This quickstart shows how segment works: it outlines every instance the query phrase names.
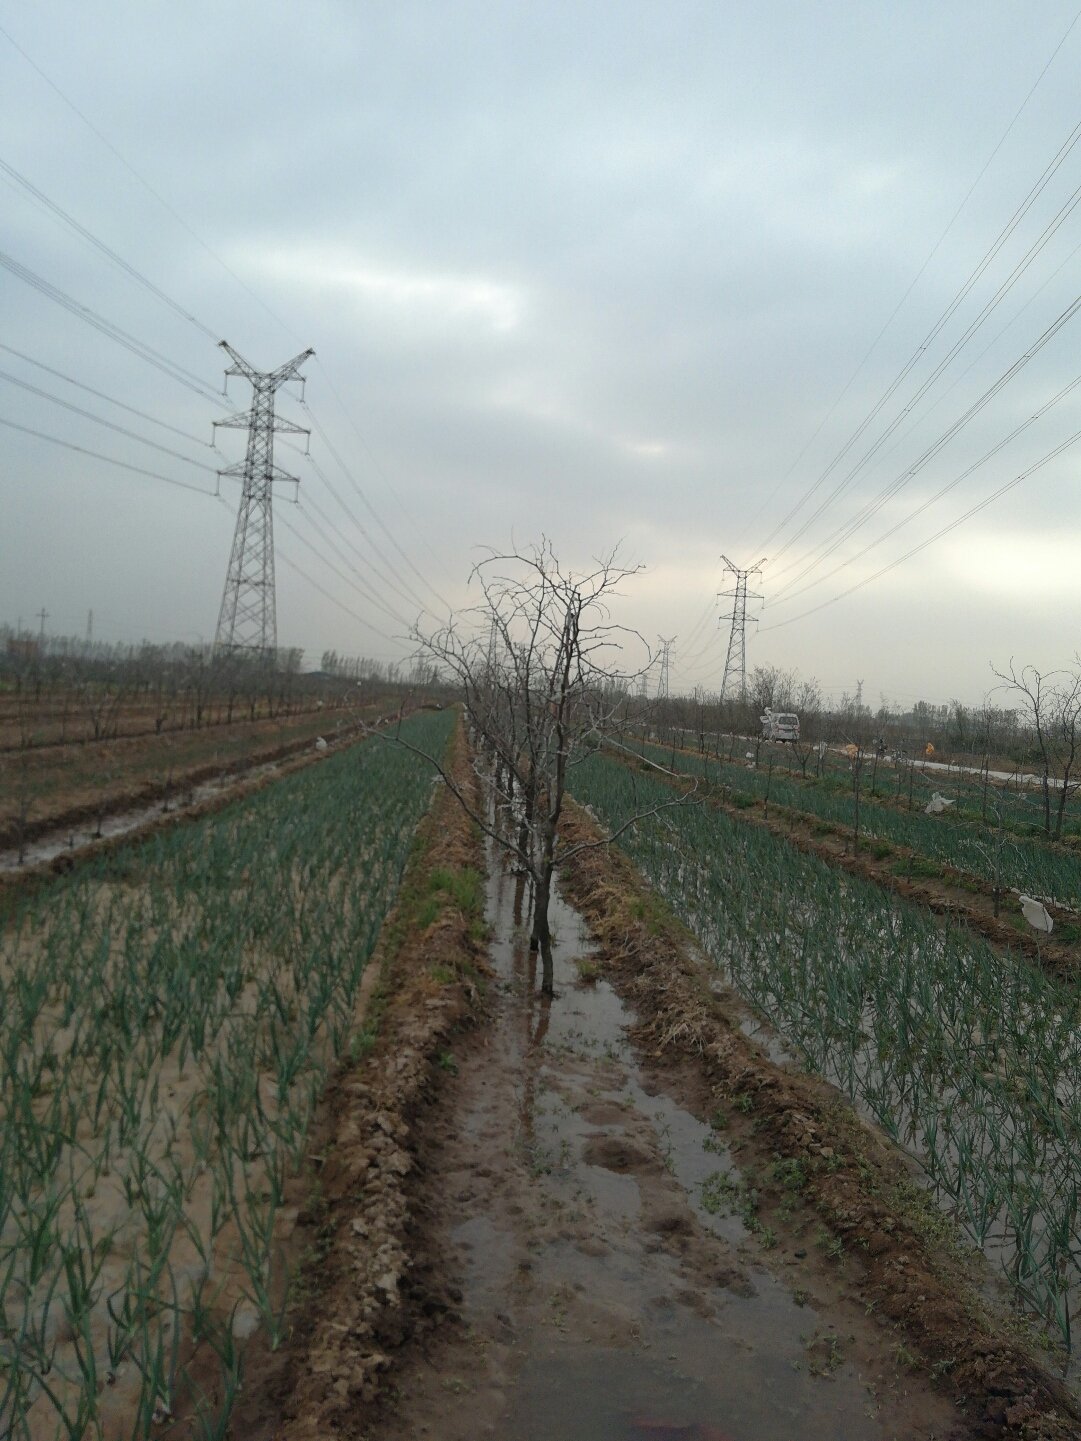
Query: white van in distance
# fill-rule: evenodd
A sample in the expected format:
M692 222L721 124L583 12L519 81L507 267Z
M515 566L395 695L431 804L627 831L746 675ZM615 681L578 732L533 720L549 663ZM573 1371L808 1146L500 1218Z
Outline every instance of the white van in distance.
M798 715L793 713L775 713L769 709L760 717L763 739L787 742L798 742L800 738L800 724Z

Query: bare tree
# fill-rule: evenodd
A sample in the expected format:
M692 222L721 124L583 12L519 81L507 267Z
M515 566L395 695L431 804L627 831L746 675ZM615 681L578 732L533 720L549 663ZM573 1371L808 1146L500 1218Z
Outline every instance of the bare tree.
M1035 666L1025 665L1019 672L1011 658L1007 671L992 670L1001 683L1018 701L1031 725L1041 767L1043 824L1046 835L1061 839L1068 800L1081 786L1077 771L1081 756L1081 658L1076 657L1071 668L1042 673ZM1052 790L1057 792L1052 803Z
M533 894L532 948L541 951L543 995L553 994L553 969L549 909L554 875L583 850L609 843L639 820L667 806L687 803L687 794L634 814L604 841L570 847L560 845L558 833L570 768L598 745L615 718L628 685L641 674L641 667L626 668L624 651L632 644L649 659L649 648L639 634L613 622L608 605L621 583L637 572L608 555L582 576L563 571L547 539L536 546L503 554L491 550L473 569L469 582L480 589L480 602L459 618L431 632L413 631L422 655L458 684L480 767L492 783L493 808L482 814L435 757L428 756L464 809L489 837L511 854L530 881Z

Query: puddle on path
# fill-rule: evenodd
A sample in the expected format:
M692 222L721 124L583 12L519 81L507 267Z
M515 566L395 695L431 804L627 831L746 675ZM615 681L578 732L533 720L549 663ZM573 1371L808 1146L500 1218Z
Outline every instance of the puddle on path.
M804 1441L898 1435L896 1407L878 1419L879 1401L858 1368L867 1353L763 1268L738 1211L743 1183L721 1136L649 1084L626 1037L630 1014L608 983L581 984L576 964L593 951L581 918L558 897L553 900L557 999L549 1005L536 995L538 960L528 952L524 886L492 857L487 916L493 933L491 958L506 999L492 1030L501 1071L471 1087L461 1124L492 1156L478 1172L503 1197L490 1216L473 1213L452 1232L464 1270L462 1310L479 1347L508 1339L501 1377L474 1399L475 1434L511 1441L763 1441L797 1435ZM907 1437L940 1435L946 1407L930 1396L906 1410ZM480 1211L487 1195L464 1166L448 1178L452 1199ZM526 1164L526 1198L508 1204L499 1148ZM508 1143L506 1085L514 1085L517 1133ZM441 1435L463 1436L443 1417Z

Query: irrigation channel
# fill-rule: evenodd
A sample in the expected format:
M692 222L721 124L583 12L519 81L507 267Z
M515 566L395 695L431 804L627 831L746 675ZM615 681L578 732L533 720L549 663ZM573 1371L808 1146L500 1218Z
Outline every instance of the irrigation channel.
M63 826L23 846L0 850L0 874L21 872L79 852L101 840L115 841L120 838L133 835L169 814L162 801L110 812L99 820ZM212 778L183 789L183 802L177 802L174 810L185 811L199 807L209 801L239 791L246 785L276 776L282 769L279 762L266 762L240 772Z
M460 1043L440 1086L441 1136L425 1162L439 1247L462 1290L459 1306L465 1325L398 1371L391 1411L365 1434L377 1441L431 1436L450 1441L497 1435L503 1441L756 1441L942 1437L958 1418L929 1384L897 1364L895 1338L867 1318L861 1303L841 1294L836 1271L824 1264L812 1296L791 1286L780 1249L767 1256L747 1228L740 1200L748 1191L721 1133L683 1108L644 1067L626 1033L634 1018L609 983L592 974L592 949L580 917L557 893L553 900L556 999L538 996L537 956L529 954L524 879L509 873L490 848L487 911L494 973L491 1022L474 1040Z
M1081 1259L1077 1243L1081 1181L1081 996L1076 986L1053 979L1018 955L997 951L961 926L943 926L925 910L887 895L706 804L671 809L628 832L620 843L699 939L719 975L774 1025L807 1067L836 1085L919 1161L944 1206L1007 1279L1019 1303L1041 1317L1067 1353L1081 1301ZM575 794L610 828L640 806L672 795L666 782L594 756L575 772ZM1076 1357L1064 1359L1063 1370L1076 1378Z

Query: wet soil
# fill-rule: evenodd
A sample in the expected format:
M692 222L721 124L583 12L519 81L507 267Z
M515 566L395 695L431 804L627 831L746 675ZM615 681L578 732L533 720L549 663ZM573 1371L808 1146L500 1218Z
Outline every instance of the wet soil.
M243 721L191 731L167 732L12 751L0 755L0 846L8 848L66 831L154 802L180 805L194 786L228 777L300 752L321 734L331 741L377 719L381 709L375 706L362 711L310 711L273 720Z
M211 814L299 769L318 762L338 750L358 742L378 728L397 720L397 712L392 716L376 716L330 733L325 749L316 749L312 736L302 736L223 767L218 764L202 765L169 782L124 788L91 805L77 805L57 817L43 818L26 832L34 837L22 845L0 849L0 896L34 884L138 839ZM0 842L5 834L0 826Z
M272 1351L261 1334L253 1337L245 1356L244 1383L229 1434L244 1441L319 1441L363 1436L377 1399L396 1383L398 1357L407 1342L418 1346L448 1323L459 1297L430 1246L430 1220L424 1205L420 1134L430 1127L442 1133L448 1120L443 1100L454 1037L477 1022L487 984L483 918L454 902L454 888L432 891L433 876L477 880L485 862L480 836L444 787L421 826L396 907L388 918L366 975L377 977L365 1018L366 1052L337 1076L323 1098L305 1175L295 1182L298 1219L286 1260L297 1285L284 1343ZM475 784L459 730L450 769L466 794Z
M934 1384L965 1419L941 1434L952 1436L1062 1438L1081 1436L1081 1415L1072 1396L1023 1343L1009 1317L989 1307L980 1291L985 1273L977 1257L959 1252L926 1194L913 1185L903 1160L875 1129L860 1120L829 1085L780 1066L742 1032L747 1016L737 997L709 976L686 934L626 858L613 849L598 848L579 855L565 884L600 943L605 975L638 1012L632 1039L646 1056L653 1083L667 1086L697 1118L724 1116L724 1135L757 1199L755 1220L775 1238L770 1254L791 1267L792 1282L814 1296L832 1264L839 1289L836 1304L856 1303L875 1323L897 1362L908 1369L910 1386ZM597 839L598 829L585 813L573 807L563 836L568 843ZM905 1421L895 1434L921 1435ZM837 1323L834 1302L824 1312Z
M427 1436L453 1441L492 1435L511 1441L644 1441L650 1437L751 1441L769 1438L930 1438L964 1434L958 1409L925 1375L914 1374L894 1335L871 1318L845 1270L819 1251L808 1233L816 1219L794 1194L784 1217L763 1225L756 1191L732 1146L722 1116L688 1108L676 1072L658 1066L631 1038L636 1019L613 984L593 972L610 959L591 942L579 914L555 898L557 998L547 1002L537 994L537 968L524 932L525 886L493 858L488 908L494 976L487 1026L454 1047L456 1071L441 1088L438 1113L418 1135L416 1211L425 1224L425 1247L458 1298L455 1316L407 1347L372 1412L358 1414L352 1436L388 1441Z

